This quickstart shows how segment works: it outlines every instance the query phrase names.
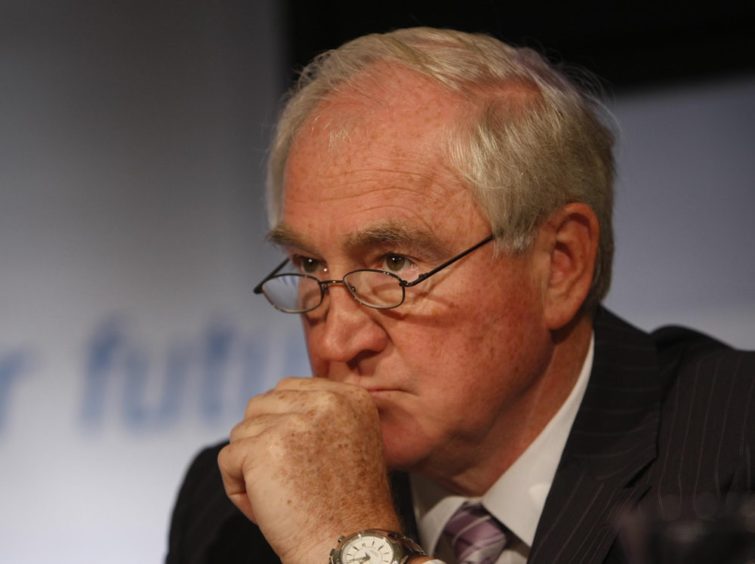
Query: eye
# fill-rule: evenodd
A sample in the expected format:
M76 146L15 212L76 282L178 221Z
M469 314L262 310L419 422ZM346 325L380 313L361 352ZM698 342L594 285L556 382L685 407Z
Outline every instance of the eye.
M327 268L322 261L311 257L307 257L299 255L294 255L291 259L292 264L301 272L305 274L316 274L322 272L326 272Z
M401 272L413 264L407 257L401 255L395 254L387 254L383 260L385 269L391 272Z

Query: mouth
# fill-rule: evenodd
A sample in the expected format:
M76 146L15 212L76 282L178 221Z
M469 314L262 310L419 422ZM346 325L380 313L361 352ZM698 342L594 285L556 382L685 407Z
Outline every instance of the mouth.
M384 400L401 392L402 391L394 388L367 388L366 390L375 401Z
M406 388L398 383L386 382L378 382L373 378L361 380L353 383L365 390L375 402L384 399L395 398L399 395L402 395L409 392Z

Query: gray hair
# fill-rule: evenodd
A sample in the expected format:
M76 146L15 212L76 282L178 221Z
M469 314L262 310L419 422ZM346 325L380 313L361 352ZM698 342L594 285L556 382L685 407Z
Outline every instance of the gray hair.
M574 84L533 50L513 47L487 35L426 28L412 28L360 37L315 58L303 71L281 113L268 162L268 214L273 226L280 220L285 168L291 145L301 126L321 102L340 90L348 90L350 80L379 62L401 65L434 80L451 92L460 93L468 104L472 117L452 126L447 145L449 161L473 189L475 197L488 218L499 246L512 253L528 249L541 222L552 212L572 201L588 204L599 218L600 237L597 262L592 287L584 306L591 310L608 293L613 253L612 217L614 166L612 149L614 140L609 115L594 95Z

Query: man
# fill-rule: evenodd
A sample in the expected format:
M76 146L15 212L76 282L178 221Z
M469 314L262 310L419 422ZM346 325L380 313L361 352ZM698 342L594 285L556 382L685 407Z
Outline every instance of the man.
M710 497L715 503L753 490L753 355L734 352L711 340L685 330L664 330L650 338L598 306L609 286L612 251L612 135L597 104L531 51L514 49L492 38L443 30L413 29L357 39L311 64L284 110L273 145L269 173L271 236L289 258L257 287L277 309L301 315L314 378L284 378L275 389L250 400L244 418L232 431L229 444L202 452L189 471L174 512L168 562L326 562L379 562L383 554L418 563L428 559L411 540L445 561L524 562L624 562L615 520L631 507L663 514L671 498L682 504ZM495 529L484 548L453 527L468 516Z

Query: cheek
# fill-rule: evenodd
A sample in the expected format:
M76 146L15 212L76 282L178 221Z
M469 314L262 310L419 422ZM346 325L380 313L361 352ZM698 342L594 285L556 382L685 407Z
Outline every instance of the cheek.
M454 306L439 318L444 318L442 325L428 326L425 339L414 339L422 344L415 349L418 358L421 353L430 364L424 372L426 378L435 378L436 392L440 399L444 388L455 391L456 398L476 403L488 402L487 394L494 394L499 397L512 393L524 386L529 378L540 370L540 353L549 336L542 321L542 309L534 291L525 291L521 287L515 292L510 288L505 293L497 287L484 290L486 299L480 299L480 294L457 303L476 303L477 308Z
M323 362L316 353L316 347L313 346L313 341L314 333L318 329L307 321L306 317L302 315L300 318L309 360L313 375L322 374Z

